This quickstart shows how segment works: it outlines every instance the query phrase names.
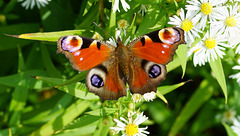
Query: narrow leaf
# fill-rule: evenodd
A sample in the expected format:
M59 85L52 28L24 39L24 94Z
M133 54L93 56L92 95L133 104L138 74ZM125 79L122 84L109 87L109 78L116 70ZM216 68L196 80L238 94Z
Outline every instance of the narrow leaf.
M62 86L61 85L58 89L65 92L70 94L74 96L82 99L93 100L99 100L99 97L92 93L88 92L85 84L78 82L74 83L73 83L66 85ZM58 86L64 83L65 81L65 80L58 78L53 78L37 76L36 79L38 79L50 84L51 88L52 87Z
M179 48L176 50L176 54L177 54L180 61L183 72L182 77L183 78L185 74L187 61L187 48L186 44L183 44L177 47Z
M212 70L219 84L223 91L225 98L225 103L227 104L228 97L226 83L225 77L221 61L221 60L218 56L217 60L213 61L211 59L210 63L209 63Z
M44 45L41 46L42 59L46 69L49 75L53 77L61 77L61 76L60 72L56 68L53 63L51 59L48 51L46 46Z
M213 94L214 90L214 86L210 83L209 84L208 80L203 80L200 85L200 86L195 92L187 103L184 107L179 115L176 119L170 131L169 136L176 136L181 129L185 126L187 122L201 106L207 101L208 101Z
M158 96L159 94L158 93L161 93L160 96L161 94L164 95L171 92L172 91L182 86L188 82L192 80L187 80L189 81L179 83L174 85L161 86L157 88L157 94Z
M65 126L71 122L78 116L82 114L89 106L91 103L88 101L83 101L79 99L70 106L66 109L65 113L64 113L60 116L56 118L54 118L44 125L39 129L31 134L33 136L47 135L51 135L55 132L64 128L64 126Z
M8 35L10 36L19 38L24 39L37 40L44 41L48 41L55 42L61 37L67 35L85 35L82 33L88 33L84 30L70 30L66 31L52 32L47 32L41 33L43 32L35 33L29 33L18 35Z
M238 136L232 129L229 125L223 122L222 123L222 124L224 127L228 135L229 136Z

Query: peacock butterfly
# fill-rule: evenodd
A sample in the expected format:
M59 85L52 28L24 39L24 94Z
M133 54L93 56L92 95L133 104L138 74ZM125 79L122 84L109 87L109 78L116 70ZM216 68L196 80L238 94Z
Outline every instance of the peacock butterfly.
M88 70L86 77L86 85L90 92L92 92L98 95L102 101L113 99L118 99L119 97L126 96L126 83L128 83L131 92L142 94L157 90L157 86L165 79L167 73L165 65L172 61L176 50L180 44L184 44L184 32L181 28L173 27L169 27L154 31L135 39L126 46L123 43L118 37L117 43L117 47L105 42L80 36L63 36L58 41L58 49L57 53L63 53L70 61L74 69L78 71L84 71Z

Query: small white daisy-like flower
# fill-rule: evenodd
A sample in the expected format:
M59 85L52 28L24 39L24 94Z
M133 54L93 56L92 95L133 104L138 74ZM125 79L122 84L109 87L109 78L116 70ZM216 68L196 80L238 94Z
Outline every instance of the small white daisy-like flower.
M145 134L150 134L148 133L150 132L146 131L147 127L143 128L139 128L139 125L148 119L149 118L144 115L143 116L143 111L141 114L137 114L137 116L133 121L133 115L136 113L134 112L128 112L128 120L124 119L126 118L120 117L120 120L115 119L113 120L117 123L116 127L110 127L110 129L111 129L116 133L120 132L118 131L123 131L123 135L121 136L148 136Z
M36 4L38 8L45 7L45 5L47 5L49 1L52 1L50 0L18 0L18 2L23 2L21 5L27 9L30 9L28 8L33 9L33 8Z
M240 39L238 34L240 33L240 14L238 11L238 7L239 9L237 2L234 6L232 5L228 6L224 6L220 8L217 11L215 15L216 21L211 22L211 24L214 28L215 30L220 32L223 33L226 38L228 38L228 41L231 46L235 46L236 44L240 42Z
M186 16L185 13L183 9L181 9L180 13L180 17L179 17L175 15L174 16L169 18L171 20L167 23L169 24L177 26L183 29L184 31L185 36L185 40L188 46L194 41L195 37L200 37L198 33L200 32L201 34L201 32L198 28L197 26L196 28L197 21L198 21L195 15L197 14L191 11L187 11Z
M189 0L186 2L190 4L188 5L186 5L186 9L190 11L194 11L197 12L197 16L196 14L197 20L201 20L199 22L200 29L204 30L203 29L205 28L207 21L208 17L211 23L214 19L215 18L214 13L215 12L219 9L218 5L223 4L227 1L225 0Z
M123 19L121 20L120 20L117 22L119 30L120 29L125 29L129 26L128 22L124 19Z
M113 11L114 14L116 11L120 12L119 7L119 0L114 0ZM126 11L129 9L130 9L130 7L128 3L124 0L120 0L122 4L123 9Z
M99 40L103 40L103 37L97 32L96 31L92 37L94 39Z
M139 13L143 14L142 15L143 17L144 15L147 11L147 6L146 6L143 4L141 4L140 9L138 12Z
M151 101L152 101L156 98L156 94L153 90L152 92L145 93L143 96L144 100L148 102Z
M142 102L143 100L143 96L141 94L135 93L133 94L132 95L132 99L134 103Z
M230 46L225 43L227 40L224 35L216 31L210 27L210 30L207 31L205 35L200 42L198 42L195 46L200 50L198 51L201 55L201 53L205 53L207 61L210 62L210 59L214 61L214 60L218 58L217 56L220 56L218 57L223 58L223 54L224 55L226 54L222 51L227 47L229 47Z
M228 109L224 112L222 120L223 122L232 123L234 120L236 115L236 111L232 109Z
M236 79L237 79L238 84L240 85L240 72L239 72L236 74L230 75L229 78ZM238 66L234 66L232 69L236 70L240 70L240 65L236 65Z
M240 116L238 116L238 117L234 119L233 124L231 127L234 132L239 136L240 136Z
M123 32L125 31L117 30L116 28L115 34L115 38L113 37L109 38L106 42L115 46L117 46L117 40L116 39L120 38L122 41L122 36L126 36L127 35ZM131 38L130 36L124 41L124 45L128 45L126 44L129 43Z
M187 57L190 57L193 53L193 63L195 67L198 65L200 66L205 65L206 61L207 63L206 54L203 52L198 51L202 48L195 46L194 47L190 49L187 53Z

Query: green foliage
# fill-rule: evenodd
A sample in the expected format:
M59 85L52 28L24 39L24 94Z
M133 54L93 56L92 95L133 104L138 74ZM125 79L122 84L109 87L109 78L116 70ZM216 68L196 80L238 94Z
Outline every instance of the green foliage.
M114 0L110 2L107 0L84 0L80 1L76 0L69 1L59 0L52 0L44 7L39 8L35 7L27 10L21 6L21 3L16 0L5 1L0 0L0 56L1 60L0 83L0 136L13 135L19 136L24 135L55 135L59 136L72 135L89 135L100 136L114 135L110 128L115 126L114 118L118 119L121 117L127 118L127 111L145 112L143 113L148 116L148 120L140 125L148 125L147 131L152 135L167 135L171 136L182 135L227 135L234 136L236 135L231 128L232 122L223 122L224 114L228 109L235 108L237 116L240 114L239 107L240 88L236 81L229 79L228 76L233 74L232 68L237 62L238 55L234 55L234 49L227 49L225 58L212 61L204 66L198 67L194 67L191 58L187 58L188 47L184 45L179 46L173 61L167 65L168 74L165 80L157 89L157 97L154 101L134 103L129 93L127 97L119 98L117 102L116 100L101 102L98 96L89 92L85 84L85 80L86 72L79 73L74 70L63 54L56 54L57 48L57 41L61 36L70 35L79 35L92 38L96 31L106 40L112 37L115 37L116 29L121 29L121 35L124 41L132 40L135 38L155 30L170 26L168 23L170 16L176 14L177 10L185 7L186 1L176 2L175 0L171 2L164 0L149 1L145 0L136 0L126 1L131 7L125 12L119 0L120 12L113 12ZM126 29L118 28L118 21L124 19L128 24ZM142 8L144 5L146 9L142 14ZM193 44L200 42L198 38Z

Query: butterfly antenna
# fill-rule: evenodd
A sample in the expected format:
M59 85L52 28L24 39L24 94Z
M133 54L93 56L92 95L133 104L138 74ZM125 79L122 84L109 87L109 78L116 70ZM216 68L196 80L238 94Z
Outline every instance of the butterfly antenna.
M110 35L99 26L98 26L96 22L93 22L93 24L99 28L104 34L115 40L115 38L114 37Z

